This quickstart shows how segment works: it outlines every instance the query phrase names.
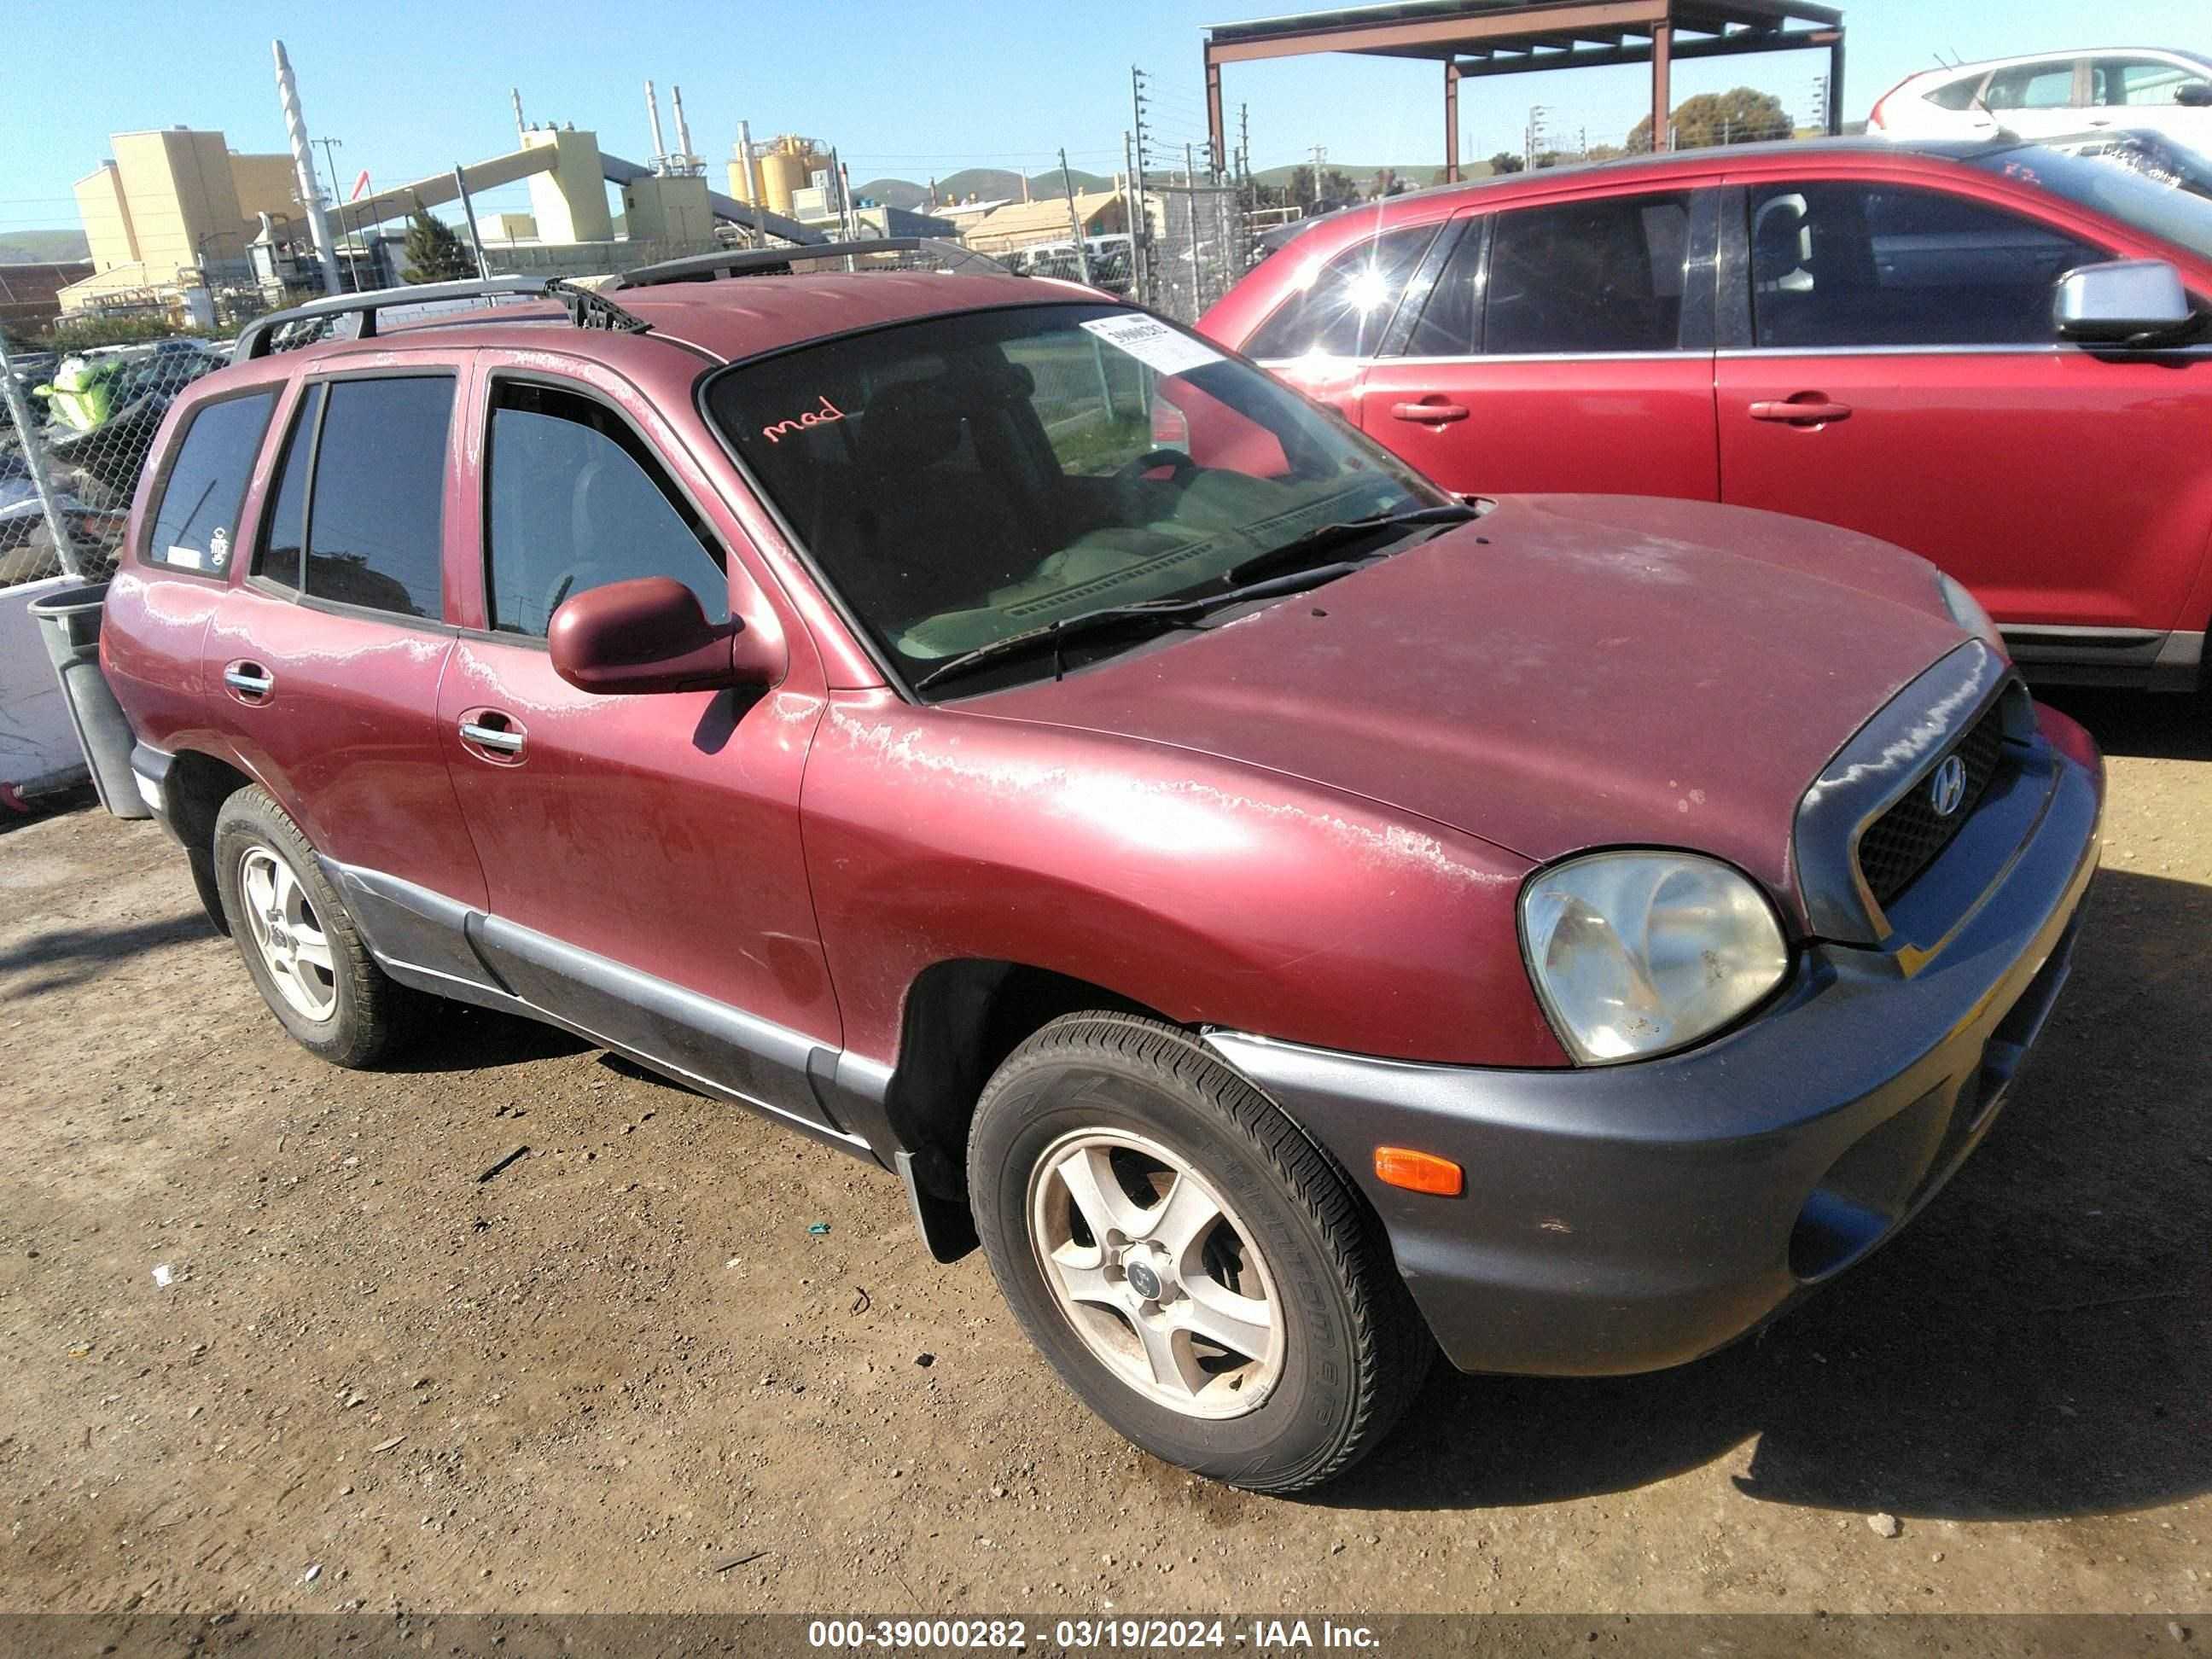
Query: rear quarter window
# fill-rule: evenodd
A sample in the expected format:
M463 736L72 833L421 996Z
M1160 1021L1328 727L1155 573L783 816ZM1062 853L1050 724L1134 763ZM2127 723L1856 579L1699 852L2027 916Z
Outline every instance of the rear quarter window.
M161 485L141 557L145 564L213 576L226 576L237 544L238 520L255 462L276 400L273 388L203 404L191 416Z
M1937 86L1923 94L1925 101L1946 111L1962 112L1973 106L1985 77L1984 73L1978 73Z

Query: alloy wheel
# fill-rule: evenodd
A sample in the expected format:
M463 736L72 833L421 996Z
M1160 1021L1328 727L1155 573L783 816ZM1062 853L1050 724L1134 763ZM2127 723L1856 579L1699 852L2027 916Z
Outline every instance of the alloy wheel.
M248 926L272 982L289 1006L306 1018L319 1022L331 1018L337 1005L335 967L330 943L305 890L290 866L267 848L253 847L240 859L239 883Z
M1232 1419L1259 1408L1282 1377L1285 1341L1284 1307L1252 1235L1216 1190L1179 1154L1142 1134L1097 1128L1064 1135L1040 1157L1030 1174L1027 1204L1032 1246L1048 1287L1081 1340L1115 1375L1156 1402L1194 1419Z

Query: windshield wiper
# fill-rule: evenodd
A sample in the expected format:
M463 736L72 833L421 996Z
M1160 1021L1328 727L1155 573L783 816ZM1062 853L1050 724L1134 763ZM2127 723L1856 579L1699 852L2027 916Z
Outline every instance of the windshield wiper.
M1319 556L1349 542L1392 529L1466 522L1480 516L1480 509L1455 501L1321 525L1279 546L1244 560L1227 571L1222 579L1225 585L1233 586L1283 571L1304 568Z
M1150 626L1164 629L1193 626L1212 612L1238 605L1298 592L1352 573L1359 567L1354 562L1339 562L1200 597L1108 606L1081 613L1013 635L949 658L913 683L919 693L952 678L1015 657L1041 654L1052 656L1057 672L1062 650L1074 640L1122 629Z

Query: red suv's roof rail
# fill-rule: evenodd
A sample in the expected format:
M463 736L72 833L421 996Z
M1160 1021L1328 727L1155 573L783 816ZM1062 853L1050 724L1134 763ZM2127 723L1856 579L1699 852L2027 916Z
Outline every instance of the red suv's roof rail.
M575 326L629 332L645 332L651 325L599 294L556 277L514 275L480 279L422 284L327 297L254 319L241 329L234 349L234 361L243 362L264 356L278 349L277 337L295 325L356 314L360 319L359 339L376 334L376 314L380 310L445 301L506 297L550 297L562 301Z

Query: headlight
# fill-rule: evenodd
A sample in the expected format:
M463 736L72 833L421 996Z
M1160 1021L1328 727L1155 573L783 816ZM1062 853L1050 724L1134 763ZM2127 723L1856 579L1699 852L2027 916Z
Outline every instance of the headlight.
M1604 1064L1656 1055L1686 1047L1725 1025L1768 995L1788 972L1789 952L1771 904L1750 880L1718 860L1684 853L1635 851L1593 854L1572 859L1533 876L1522 891L1520 922L1534 988L1555 1030L1578 1062Z
M1946 574L1937 573L1938 586L1947 611L1960 627L1978 636L2002 658L2009 660L2002 633L1984 608L1965 586Z

